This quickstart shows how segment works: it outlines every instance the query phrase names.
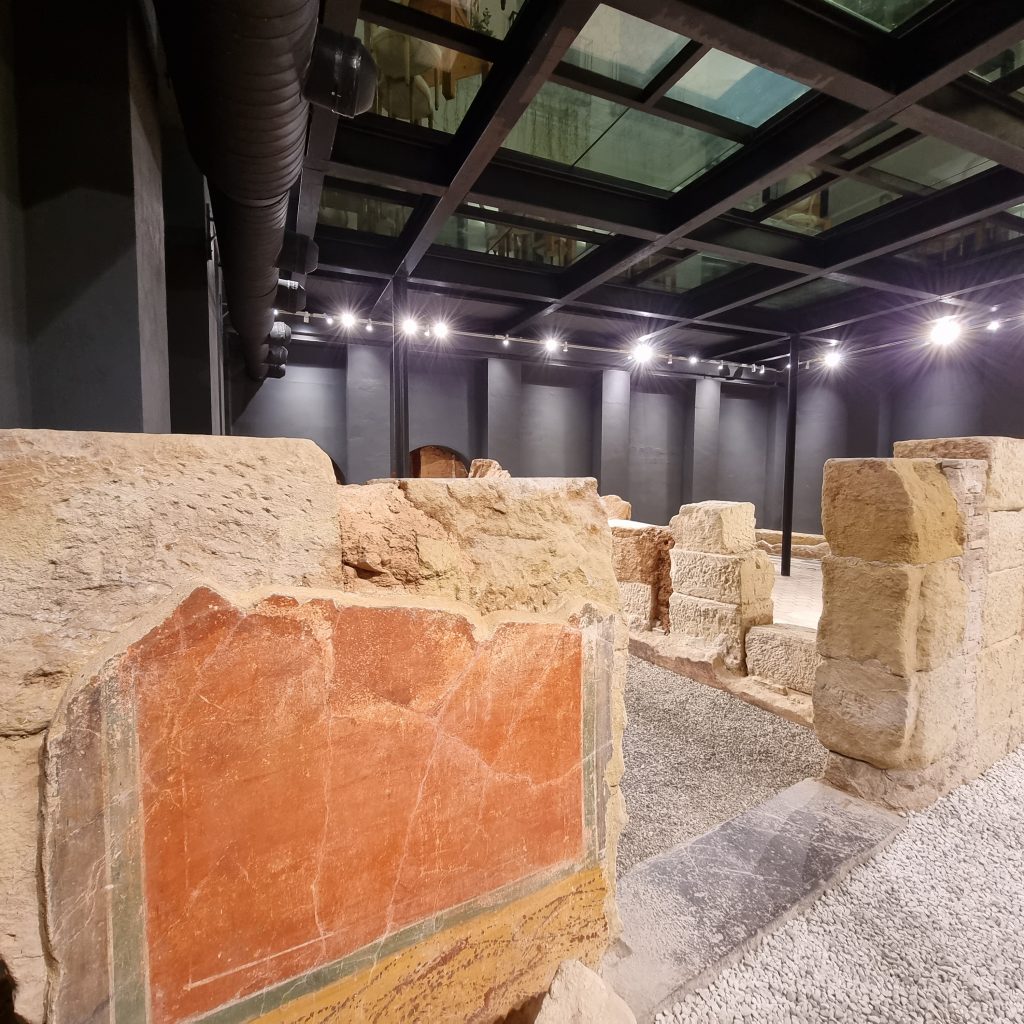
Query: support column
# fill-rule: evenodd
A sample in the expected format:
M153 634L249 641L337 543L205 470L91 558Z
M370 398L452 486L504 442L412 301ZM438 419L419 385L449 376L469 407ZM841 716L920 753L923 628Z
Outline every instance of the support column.
M796 435L800 348L800 335L793 335L790 340L789 374L787 396L786 445L785 449L782 528L781 576L790 577L791 570Z
M519 475L521 454L520 431L522 379L522 364L514 360L490 357L486 362L486 424L484 452L486 458L495 459L515 476Z
M349 344L348 349L346 380L346 419L347 451L346 480L350 483L363 483L370 479L387 477L390 472L390 438L389 429L391 397L389 380L391 357L390 349L383 345Z
M718 481L721 383L719 379L705 378L696 381L693 436L693 457L691 502L717 499Z
M403 270L392 278L392 346L391 369L391 427L390 432L391 446L390 461L392 477L402 478L410 476L409 455L408 360L408 351L401 334L401 322L407 314L407 278Z
M602 374L601 391L599 446L597 470L601 494L617 494L628 499L629 483L629 457L630 373L624 370L604 370Z

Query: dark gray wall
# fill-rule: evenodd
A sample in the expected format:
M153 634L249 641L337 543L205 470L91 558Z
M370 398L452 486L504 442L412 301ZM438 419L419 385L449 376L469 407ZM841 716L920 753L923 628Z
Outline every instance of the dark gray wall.
M468 462L479 456L482 446L478 391L479 369L477 360L452 356L414 354L409 357L409 433L411 450L427 445L439 445L456 451Z
M772 423L776 392L757 387L723 384L721 392L719 431L719 460L716 498L720 500L753 502L756 507L759 521L763 520L763 513L768 501L768 472Z
M584 370L554 366L523 364L521 435L522 456L521 471L523 476L594 476L592 451L594 419L592 409L593 373Z
M23 228L18 173L15 84L14 80L12 8L11 0L0 0L0 427L31 426L31 411L28 352L26 332L23 269Z
M634 389L631 396L629 416L629 437L628 484L622 495L632 503L634 519L642 522L667 523L683 502L688 454L692 444L692 432L688 428L689 413L693 402L693 385L673 385L657 390Z

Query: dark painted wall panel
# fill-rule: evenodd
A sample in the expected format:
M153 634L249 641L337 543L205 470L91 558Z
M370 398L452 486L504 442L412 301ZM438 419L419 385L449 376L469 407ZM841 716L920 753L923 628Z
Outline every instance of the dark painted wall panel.
M426 445L437 445L453 449L468 461L481 456L480 427L477 416L479 375L474 360L443 356L417 355L409 357L409 374L410 450Z
M723 385L721 394L719 460L717 500L753 502L760 518L767 504L767 463L769 451L770 428L775 392L753 387Z
M665 525L683 502L687 457L692 441L691 432L687 430L688 410L692 403L692 390L688 388L672 388L663 392L633 391L630 404L628 486L623 494L633 504L633 518L639 521Z
M592 458L593 422L591 393L593 385L592 374L578 369L524 364L523 373L521 432L522 455L522 476L594 476Z

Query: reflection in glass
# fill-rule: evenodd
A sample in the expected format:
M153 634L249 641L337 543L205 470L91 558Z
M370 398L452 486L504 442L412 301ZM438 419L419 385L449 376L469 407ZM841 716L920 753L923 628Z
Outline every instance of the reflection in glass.
M757 127L808 91L807 87L728 54L713 50L707 54L675 85L667 92L668 97L744 124Z
M451 217L445 224L437 239L437 244L488 254L504 258L559 267L568 266L595 246L592 242L534 229L494 223L457 214Z
M1024 66L1024 41L1022 41L985 62L971 73L988 82L997 82Z
M757 307L780 310L790 309L812 304L828 298L836 297L855 290L854 286L838 281L826 278L817 278L784 292L771 296L756 303Z
M738 204L737 209L749 212L755 212L767 205L821 176L821 172L808 165L746 198Z
M643 288L673 293L680 293L710 282L745 265L738 262L705 253L698 253L679 261L671 263L651 274L651 268L665 262L665 254L659 254L647 258L635 265L624 275L617 279L621 282Z
M899 197L896 193L885 191L853 179L838 179L819 191L803 197L791 205L766 218L763 223L810 235L815 235L873 211Z
M918 263L939 266L956 263L995 250L1024 236L1024 221L1018 225L1006 215L980 221L942 236L925 241L899 253L899 257ZM1007 212L1020 216L1016 208Z
M674 191L704 173L738 148L738 144L613 102L552 83L546 83L506 139L506 148L566 165L573 166L667 191Z
M835 6L845 10L885 30L893 30L930 5L934 0L828 0Z
M411 212L412 207L373 197L327 186L322 191L318 222L323 225L393 238L400 234Z
M937 139L925 137L875 162L869 166L912 183L938 189L963 180L994 166L993 162Z
M623 12L601 5L593 14L566 55L565 60L577 66L636 87L645 87L684 46L688 39Z
M453 23L496 38L504 38L526 0L401 0L402 5L443 19Z
M451 133L457 129L478 91L490 65L485 61L387 27L360 22L356 30L376 62L379 75L374 111L385 116Z

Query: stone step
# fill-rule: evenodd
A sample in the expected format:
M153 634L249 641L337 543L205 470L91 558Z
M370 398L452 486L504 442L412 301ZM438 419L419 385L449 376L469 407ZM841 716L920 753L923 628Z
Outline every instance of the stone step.
M748 674L760 678L770 685L810 695L813 691L817 667L820 660L816 647L817 633L813 628L790 624L774 624L753 627L748 630L745 639L746 662Z
M704 985L765 935L807 906L853 867L867 860L903 826L901 817L814 780L804 780L699 838L637 865L618 882L617 901L623 925L622 935L605 956L602 973L613 989L627 1002L641 1024L646 1024L686 993Z

